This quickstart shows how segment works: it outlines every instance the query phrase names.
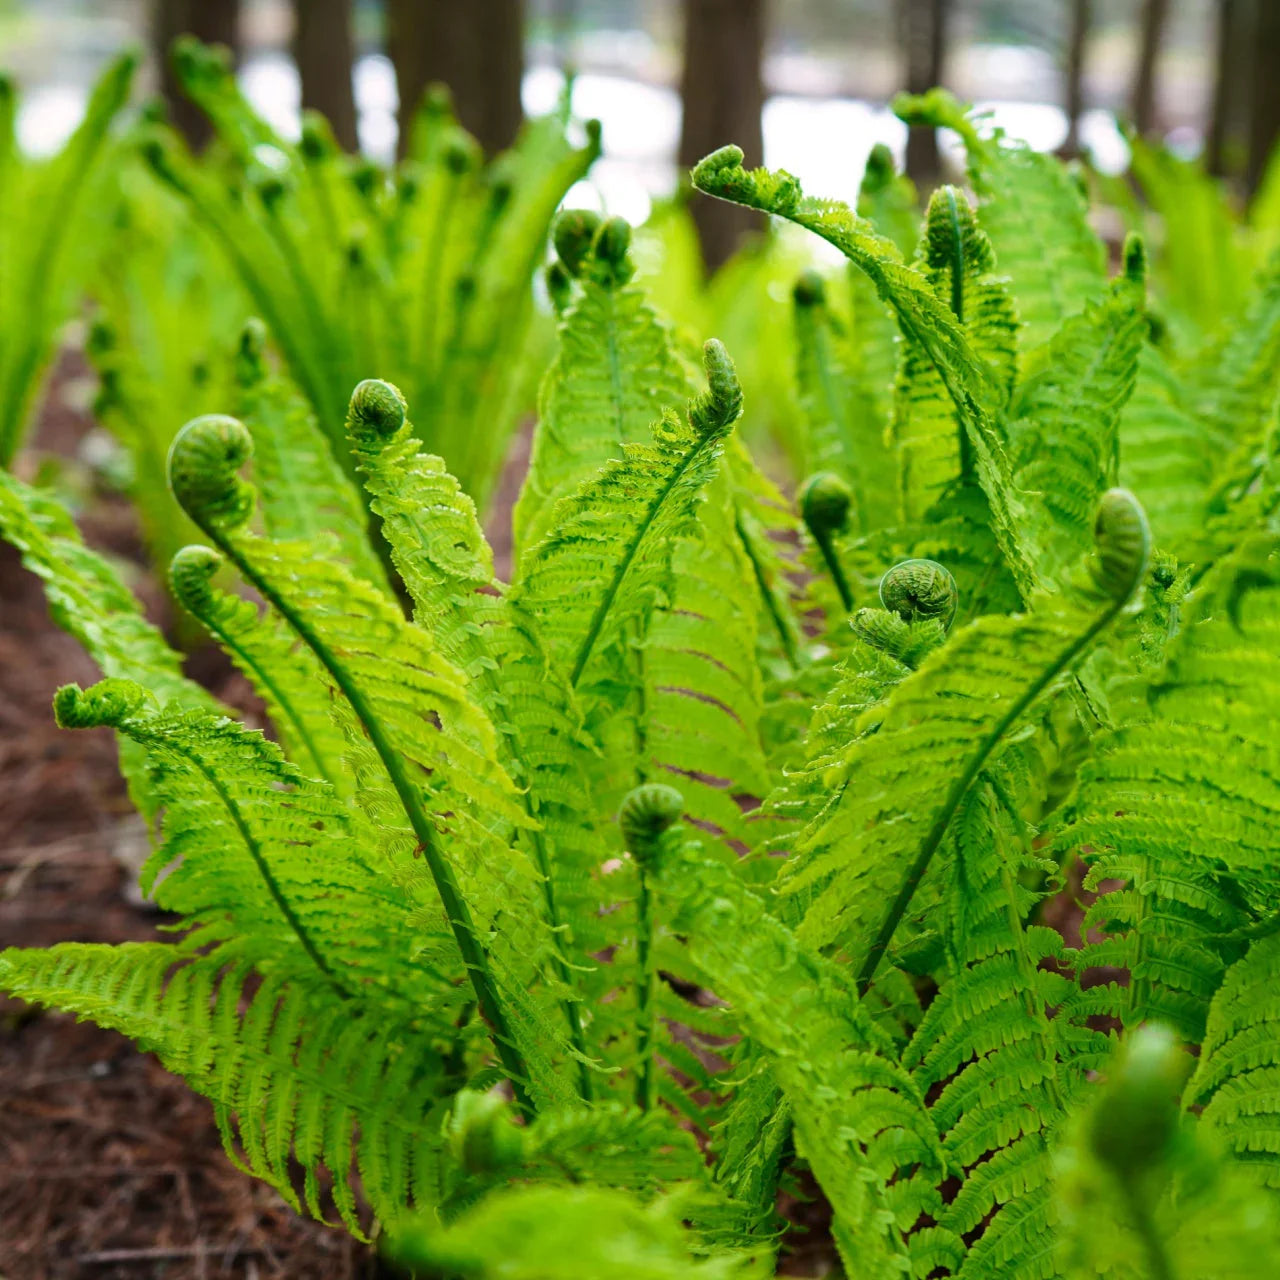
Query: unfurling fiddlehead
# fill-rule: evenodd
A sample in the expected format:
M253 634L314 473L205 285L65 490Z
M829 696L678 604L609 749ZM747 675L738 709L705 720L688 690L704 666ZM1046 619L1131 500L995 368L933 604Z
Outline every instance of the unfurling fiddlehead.
M944 566L930 559L909 559L898 564L885 573L881 580L879 594L882 606L908 623L936 618L945 630L950 627L957 609L958 593L954 578Z
M255 489L236 474L253 453L252 437L246 427L236 419L225 415L206 415L189 421L177 434L170 449L168 464L169 483L175 497L199 527L212 536L215 530L233 532L247 522L253 511L256 498Z
M803 521L819 550L835 585L845 611L850 612L853 607L853 596L836 551L834 539L847 528L852 500L851 490L840 477L830 472L820 472L813 476L802 486L799 505Z
M724 435L742 413L743 393L734 364L722 342L714 338L706 341L703 348L703 361L709 389L688 403L689 421L694 430L703 437Z
M151 697L142 686L131 680L109 677L85 690L75 684L64 685L56 691L53 702L56 723L60 728L75 729L117 726Z
M1113 488L1104 493L1100 501L1094 525L1095 551L1089 562L1089 572L1095 586L1112 600L1128 600L1144 577L1151 552L1151 533L1145 512L1132 493L1125 489Z
M653 990L655 977L652 964L652 905L649 876L658 870L664 836L680 818L685 802L679 791L665 784L649 783L634 788L623 800L618 819L625 846L636 864L638 878L637 915L637 1056L636 1105L642 1109L651 1109L655 1099L653 1064Z

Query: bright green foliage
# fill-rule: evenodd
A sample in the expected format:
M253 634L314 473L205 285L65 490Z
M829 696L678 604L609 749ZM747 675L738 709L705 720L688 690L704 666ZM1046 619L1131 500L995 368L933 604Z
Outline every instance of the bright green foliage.
M0 422L0 467L8 467L21 443L27 420L54 347L57 330L74 309L76 287L91 267L94 240L83 236L92 212L91 197L112 122L127 99L137 60L131 53L117 57L94 87L83 122L58 154L48 161L34 162L20 154L14 130L16 118L15 88L8 78L0 79Z
M338 457L346 456L341 428L349 389L364 375L378 373L407 388L429 445L447 454L469 490L483 501L528 388L523 357L532 318L531 278L540 260L548 222L567 189L583 175L599 150L599 130L592 125L588 146L574 150L566 140L567 106L528 125L512 151L484 165L475 143L454 121L446 96L430 94L417 118L407 160L394 173L340 154L323 119L308 117L297 146L284 141L249 107L217 53L187 39L175 46L174 65L183 86L213 121L224 155L218 169L194 160L171 132L155 127L142 148L157 177L184 200L195 223L207 231L241 282Z
M626 225L574 212L557 221L548 282L561 348L544 381L510 582L499 569L439 415L452 403L437 383L358 382L337 435L270 314L265 320L303 394L274 365L257 324L245 330L228 409L187 423L168 452L171 491L205 541L173 557L173 589L262 695L274 740L222 717L50 498L9 479L0 486L0 524L109 678L55 697L63 726L114 728L158 840L143 881L178 924L172 944L0 952L3 988L126 1031L208 1096L241 1162L311 1214L333 1213L425 1277L770 1275L792 1229L783 1210L797 1191L824 1198L844 1274L893 1280L1200 1280L1271 1273L1280 1255L1276 1121L1280 661L1275 270L1262 273L1218 332L1161 324L1163 267L1132 237L1110 282L1075 178L1053 160L983 134L943 96L903 108L963 133L977 202L944 186L917 219L910 187L877 152L854 211L806 196L786 173L746 172L734 147L697 166L698 186L815 231L846 254L854 276L804 274L777 291L775 248L724 277L794 307L794 348L756 383L795 377L794 436L783 452L811 472L790 501L758 468L742 435L743 389L724 343L705 342L704 376L634 275ZM239 208L251 267L307 235L307 202L367 200L446 262L469 234L447 202L472 181L474 156L433 97L412 143L416 205L335 155L312 121L288 183ZM272 141L215 62L186 66L237 173ZM435 350L430 307L402 327L407 350Z

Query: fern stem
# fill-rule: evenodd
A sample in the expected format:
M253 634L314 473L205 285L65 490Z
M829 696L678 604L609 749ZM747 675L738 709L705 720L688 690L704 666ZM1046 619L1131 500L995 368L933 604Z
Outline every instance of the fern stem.
M517 1047L496 988L485 951L451 867L439 848L435 829L427 815L399 755L391 745L366 698L340 662L301 615L273 587L211 521L205 529L252 586L280 614L327 669L362 724L372 746L381 759L422 850L471 981L482 1017L488 1024L498 1057L511 1083L518 1106L530 1117L537 1112L526 1086L527 1069Z
M1144 1188L1140 1188L1133 1177L1122 1177L1119 1181L1126 1208L1146 1255L1150 1273L1150 1280L1177 1280L1177 1274L1152 1215L1149 1201Z
M1080 656L1119 614L1129 599L1127 595L1110 606L1047 667L981 742L963 773L952 785L936 818L882 920L858 974L857 987L859 996L864 997L872 984L879 966L965 795L1005 735L1050 684Z
M637 1107L642 1110L651 1110L655 1100L655 1083L653 1069L653 1038L654 1026L653 1001L655 976L652 961L652 900L646 871L642 865L638 870L638 892L636 901L637 923L637 1007L636 1028L638 1065L635 1098Z
M832 579L846 613L852 612L854 605L853 595L835 549L834 541L829 531L821 531L813 530L813 536L820 551L825 565Z
M801 666L795 637L787 623L785 616L766 575L762 561L756 550L753 539L744 525L742 513L735 503L735 528L753 572L762 600L778 635L786 659L794 671Z
M945 190L948 217L951 223L953 255L951 266L951 308L959 324L964 325L964 277L965 265L963 232L960 221L955 189L948 186ZM972 482L974 476L974 462L972 445L969 439L963 415L958 415L958 442L960 477L962 483Z

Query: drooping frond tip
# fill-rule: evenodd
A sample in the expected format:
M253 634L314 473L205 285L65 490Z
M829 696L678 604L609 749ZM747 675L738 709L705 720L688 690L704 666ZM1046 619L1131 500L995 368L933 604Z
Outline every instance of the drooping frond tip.
M642 867L653 861L662 835L678 821L684 810L684 799L679 791L667 784L649 783L635 788L626 795L619 810L619 826L626 848Z
M736 203L785 216L795 211L802 195L799 181L784 170L773 172L767 170L747 171L743 166L744 152L736 145L728 145L709 154L695 166L692 172L693 186L707 194Z
M253 454L252 436L242 422L228 415L210 414L191 420L179 431L170 448L168 459L168 476L171 489L184 510L203 528L234 529L245 523L253 511L256 491L236 474Z
M397 387L390 383L379 379L366 379L359 383L353 392L349 404L346 426L349 436L359 445L376 446L395 435L405 423L407 415L407 401Z
M936 618L946 629L954 618L958 602L958 592L954 577L944 566L930 559L914 558L897 564L885 573L880 583L879 594L883 607L908 622Z
M1131 492L1121 488L1113 488L1104 493L1100 502L1094 525L1095 551L1089 566L1094 585L1116 601L1123 602L1131 596L1144 577L1151 553L1151 534L1145 511Z
M689 417L691 425L702 437L726 433L741 414L743 402L742 390L733 362L721 341L713 338L705 342L703 350L704 367L709 385L707 391L689 403Z
M850 487L834 472L820 472L813 475L802 487L799 504L803 521L815 539L821 540L825 536L843 531L847 524L852 498Z
M78 684L67 684L57 689L53 702L56 723L63 729L78 729L117 725L144 703L149 695L141 685L128 679L110 678L101 681L84 691Z

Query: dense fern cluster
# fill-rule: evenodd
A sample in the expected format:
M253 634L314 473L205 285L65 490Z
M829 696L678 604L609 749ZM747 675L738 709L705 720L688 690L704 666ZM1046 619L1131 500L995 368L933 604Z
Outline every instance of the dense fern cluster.
M793 506L760 470L738 434L743 388L724 344L707 341L700 368L636 282L628 225L575 211L557 221L547 288L558 316L559 350L542 383L530 471L514 515L514 571L500 578L468 487L418 433L452 403L440 388L366 379L351 394L341 437L327 392L302 405L251 325L236 363L240 417L197 415L172 441L167 484L200 538L172 557L172 591L246 675L268 708L272 734L248 731L194 683L115 576L48 497L0 473L0 529L46 583L52 610L102 667L103 682L56 693L61 725L115 730L132 793L155 833L143 886L178 922L176 941L0 953L4 989L126 1032L212 1100L230 1152L300 1209L341 1219L422 1276L768 1276L787 1238L779 1201L806 1170L831 1207L833 1240L849 1277L1224 1277L1262 1274L1280 1258L1280 1021L1272 986L1279 967L1280 495L1274 458L1280 371L1280 269L1260 271L1239 314L1201 336L1162 320L1142 237L1130 235L1112 275L1076 178L934 95L900 104L903 116L953 127L966 144L971 191L941 187L918 221L908 183L876 152L856 211L805 195L790 174L746 170L731 146L696 167L696 187L805 227L842 251L850 274L809 269L796 278L790 458L811 475ZM287 260L288 224L333 179L319 147L304 189L237 209ZM306 273L262 297L293 307Z

